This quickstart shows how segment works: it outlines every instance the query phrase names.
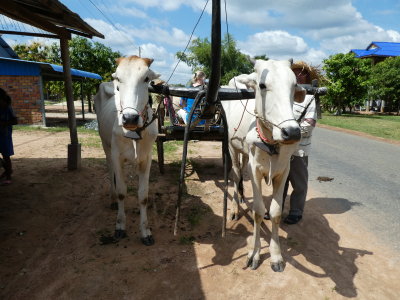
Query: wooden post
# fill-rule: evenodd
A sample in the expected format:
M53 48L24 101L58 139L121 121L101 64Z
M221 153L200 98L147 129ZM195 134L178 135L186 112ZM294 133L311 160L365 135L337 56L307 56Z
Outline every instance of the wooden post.
M80 168L81 164L81 146L78 141L75 112L72 84L72 80L69 54L68 41L71 37L70 33L66 32L60 38L61 58L62 56L64 78L68 112L68 122L70 133L70 138L71 142L68 146L68 170L74 170Z
M84 105L84 101L83 86L83 80L81 80L80 85L81 102L82 110L82 120L85 121L85 116Z
M220 82L221 72L221 5L220 0L212 0L212 21L211 44L211 71L206 97L206 102L201 112L200 118L209 119L213 118L215 114L216 108L215 104L217 99Z

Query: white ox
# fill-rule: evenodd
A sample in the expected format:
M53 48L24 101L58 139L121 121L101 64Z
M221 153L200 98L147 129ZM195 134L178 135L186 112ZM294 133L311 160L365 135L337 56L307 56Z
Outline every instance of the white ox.
M253 189L253 207L254 229L252 244L248 256L247 265L254 269L258 267L260 259L260 226L266 211L262 196L262 188L261 184L263 179L273 187L273 197L269 211L272 222L272 228L270 245L271 267L274 271L284 271L284 262L281 254L278 231L281 217L283 191L290 165L290 158L296 148L301 136L300 128L293 115L292 109L294 98L298 102L304 101L306 91L296 84L296 77L292 70L290 61L256 60L254 64L255 73L249 75L243 74L230 81L230 87L251 88L255 90L255 99L235 101L221 101L227 117L229 140L229 148L232 160L232 171L235 188L234 196L232 218L238 219L239 209L238 202L243 196L243 172L247 166Z
M153 118L153 112L149 103L148 82L160 76L149 69L153 59L141 58L135 56L118 58L116 71L113 75L113 82L102 83L95 97L95 105L100 134L108 165L111 185L110 191L113 202L118 201L118 211L115 234L116 240L126 236L126 219L124 205L124 200L127 194L127 185L122 165L127 161L135 162L136 171L138 176L138 200L140 207L140 230L142 243L149 246L155 243L147 219L147 211L149 176L152 156L152 147L158 134L157 125Z

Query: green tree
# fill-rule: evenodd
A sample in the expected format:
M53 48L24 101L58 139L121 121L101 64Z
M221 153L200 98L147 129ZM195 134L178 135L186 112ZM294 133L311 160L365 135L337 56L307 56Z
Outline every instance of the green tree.
M369 81L369 75L371 71L371 62L367 59L357 59L353 53L344 54L338 53L339 54L332 55L327 59L324 60L324 69L326 73L326 85L328 89L327 95L322 98L322 103L325 109L330 111L337 110L338 114L345 110L346 107L352 108L354 105L363 104L367 96Z
M70 51L71 67L77 69L99 74L103 79L105 81L111 81L111 74L116 70L116 59L122 55L121 53L112 51L112 49L98 42L93 43L92 41L82 37L74 37L69 44ZM82 93L85 95L89 105L89 111L91 111L91 103L90 98L96 91L98 85L98 81L90 78L83 78L82 83L74 83L76 96L81 94L80 88L82 85Z
M236 46L236 42L231 35L226 34L222 41L221 46L221 84L227 84L232 77L245 73L252 73L253 66L245 54L241 53ZM200 69L204 71L209 78L211 71L211 44L208 38L200 39L202 38L198 38L193 40L191 45L188 49L188 53L177 52L177 57L191 67L193 72L194 72ZM258 57L261 58L266 58L266 55Z
M13 50L16 52L20 59L25 60L41 62L50 62L51 60L51 47L47 45L37 42L33 42L30 44L18 44L13 47Z
M69 42L70 60L71 68L78 69L99 74L106 81L111 80L111 74L115 71L116 65L116 58L122 56L121 53L112 51L112 49L100 43L91 41L83 37L75 36ZM21 44L14 46L14 51L18 54L21 59L44 62L61 65L61 53L59 43L54 43L49 46L36 42L27 45ZM89 109L91 109L90 104L90 96L95 93L98 84L97 80L87 78L83 78L82 85L83 92L89 101ZM63 82L45 82L45 89L51 94L59 94L64 95L64 87ZM80 87L80 83L74 83L74 96L81 95Z
M374 99L379 99L383 100L392 108L397 108L398 114L400 110L400 57L390 57L377 64L372 68L371 79L371 83L370 96Z

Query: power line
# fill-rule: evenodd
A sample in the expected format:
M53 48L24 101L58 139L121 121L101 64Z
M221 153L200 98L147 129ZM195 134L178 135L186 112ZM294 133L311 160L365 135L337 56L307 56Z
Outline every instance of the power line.
M194 32L198 25L201 19L208 4L209 0L207 0L207 1L194 27L192 31L189 39L183 52L183 54L185 53L190 43L193 36ZM176 69L181 61L181 59L179 59L170 76L166 82L167 85L169 81L175 72Z
M101 14L111 25L115 30L121 34L122 37L122 31L117 28L117 27L111 19L107 17L105 13L103 13L103 11L91 0L88 1L101 13ZM131 45L135 48L138 46L134 45L131 41ZM140 52L140 47L139 50Z

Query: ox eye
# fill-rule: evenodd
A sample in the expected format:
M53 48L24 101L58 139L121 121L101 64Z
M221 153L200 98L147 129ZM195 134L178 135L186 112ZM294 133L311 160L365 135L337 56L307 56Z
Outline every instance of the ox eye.
M264 83L260 83L259 85L260 89L266 89L266 85Z
M145 83L149 82L149 77L146 77L144 81L145 82L147 82Z
M117 85L116 90L119 91L119 86L118 87Z

